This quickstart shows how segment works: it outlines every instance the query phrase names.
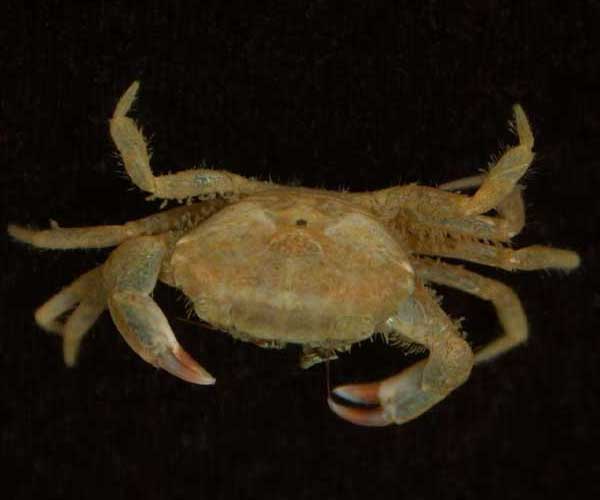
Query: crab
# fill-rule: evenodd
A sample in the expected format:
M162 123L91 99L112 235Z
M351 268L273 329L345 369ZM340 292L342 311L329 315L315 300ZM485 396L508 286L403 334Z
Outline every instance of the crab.
M165 315L150 295L159 280L182 291L198 318L242 340L273 349L290 343L303 345L301 363L304 368L336 357L336 353L379 333L394 344L423 346L428 356L395 375L377 382L337 386L328 396L328 405L337 415L353 423L370 426L401 424L421 415L466 381L474 365L490 360L527 340L527 319L517 295L508 286L441 259L452 258L508 270L575 269L580 260L576 252L536 245L518 249L510 248L509 241L522 230L525 220L520 180L532 162L534 140L527 117L520 105L514 105L514 127L519 143L505 151L486 173L433 187L410 184L369 192L346 192L288 186L246 178L227 171L197 168L160 176L153 175L146 139L128 114L140 86L136 80L120 98L110 122L110 133L133 183L155 199L188 201L180 206L120 225L62 228L53 222L49 229L38 230L11 224L7 230L16 239L39 248L60 249L116 247L102 265L85 273L38 308L34 317L42 329L62 335L64 360L69 367L75 364L82 338L106 308L128 345L145 361L193 384L212 385L216 379L180 346ZM459 327L442 309L431 285L449 286L493 303L504 333L475 353Z

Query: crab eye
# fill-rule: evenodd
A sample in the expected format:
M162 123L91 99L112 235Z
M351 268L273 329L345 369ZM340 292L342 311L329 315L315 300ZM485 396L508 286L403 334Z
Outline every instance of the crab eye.
M295 224L298 226L307 226L307 221L304 219L300 219L302 218L295 220Z

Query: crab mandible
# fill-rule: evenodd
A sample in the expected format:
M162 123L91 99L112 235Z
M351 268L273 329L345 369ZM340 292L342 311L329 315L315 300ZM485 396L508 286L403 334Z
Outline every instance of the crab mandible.
M557 269L572 270L580 264L577 253L537 245L514 250L506 245L524 226L524 207L518 182L533 160L533 138L527 118L519 104L513 107L519 144L506 150L486 174L459 180L434 188L411 184L370 192L351 193L285 186L248 179L229 172L200 168L157 177L152 174L146 141L128 113L140 86L135 81L120 99L110 122L110 131L131 180L153 198L188 200L186 205L120 225L35 230L11 224L8 229L13 238L38 247L54 249L116 247L104 264L84 274L41 306L34 315L41 328L62 335L65 363L74 365L82 337L107 307L123 339L146 361L194 384L213 384L216 380L180 347L165 316L150 295L158 279L183 291L199 318L239 338L268 348L293 343L304 345L303 367L322 361L379 332L395 342L419 344L428 350L428 357L396 375L378 382L336 387L329 399L330 408L345 420L364 425L401 424L424 413L467 379L474 363L484 362L527 340L527 320L516 294L503 284L438 259L445 256L509 270ZM504 333L474 354L454 322L441 309L427 283L450 286L494 303ZM452 191L476 189L472 196ZM72 310L65 322L60 317Z

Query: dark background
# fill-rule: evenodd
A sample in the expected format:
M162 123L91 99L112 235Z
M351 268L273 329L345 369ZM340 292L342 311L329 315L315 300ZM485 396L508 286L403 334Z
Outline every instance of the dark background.
M414 181L433 185L477 172L513 138L507 128L513 102L521 102L532 121L538 158L525 180L529 222L516 246L538 243L576 249L583 258L582 268L568 275L560 272L515 273L484 270L517 289L530 320L531 338L528 344L473 372L469 381L441 404L412 423L380 429L359 428L337 418L326 408L326 366L301 371L296 348L269 352L184 321L184 305L175 291L159 285L154 296L170 318L181 343L218 378L213 388L191 386L146 365L127 347L105 313L85 341L77 369L64 368L58 339L41 332L31 317L34 308L78 275L106 259L107 251L36 251L2 237L1 426L2 488L4 498L211 498L449 498L580 498L587 486L598 487L599 308L600 68L598 2L473 2L361 2L357 1L171 2L98 2L85 6L67 2L47 2L44 8L10 1L0 22L0 141L1 221L43 226L52 218L65 226L119 223L159 209L125 178L108 135L107 121L119 96L135 78L143 81L135 116L152 139L154 172L161 173L205 163L245 175L334 189L368 190ZM377 379L411 364L400 351L374 341L357 348L329 365L332 384ZM444 291L444 308L455 317L464 316L470 340L477 346L499 332L492 308L470 297Z

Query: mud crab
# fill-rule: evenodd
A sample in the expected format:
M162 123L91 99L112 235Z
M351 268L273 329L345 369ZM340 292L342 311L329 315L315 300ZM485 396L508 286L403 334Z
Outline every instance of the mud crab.
M58 249L116 247L104 264L88 272L51 298L34 313L41 328L62 335L65 363L74 365L82 338L103 311L108 309L117 328L131 348L146 361L194 384L213 384L216 380L179 345L165 316L150 294L159 280L182 290L199 318L240 339L266 347L279 347L291 342L304 345L303 367L334 357L335 353L380 332L391 341L417 344L427 349L429 356L396 375L378 382L336 387L329 399L329 406L338 416L357 424L377 426L405 422L419 416L467 380L474 364L487 361L527 340L527 320L517 296L508 286L439 259L454 258L509 270L574 269L580 264L577 253L537 245L513 250L507 243L524 227L524 206L519 181L533 160L533 134L521 106L514 105L514 126L519 144L506 150L486 174L458 180L434 188L412 184L395 186L372 192L342 192L287 186L245 178L230 172L198 168L167 175L153 176L146 140L132 119L127 116L140 86L135 81L119 100L110 123L110 132L132 182L154 198L196 201L121 225L74 228L51 227L40 231L12 224L7 230L16 239L41 248ZM458 327L443 311L428 284L445 285L493 302L504 334L474 353ZM473 188L472 196L460 192Z

